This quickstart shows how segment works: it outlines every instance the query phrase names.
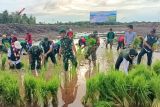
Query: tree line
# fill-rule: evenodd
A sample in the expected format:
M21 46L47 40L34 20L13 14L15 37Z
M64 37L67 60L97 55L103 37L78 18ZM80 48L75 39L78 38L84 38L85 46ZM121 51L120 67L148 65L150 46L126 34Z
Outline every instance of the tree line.
M36 24L36 18L32 16L28 16L27 14L19 15L18 12L12 12L10 15L9 12L6 10L1 13L0 14L0 24L7 24L11 23L26 24Z

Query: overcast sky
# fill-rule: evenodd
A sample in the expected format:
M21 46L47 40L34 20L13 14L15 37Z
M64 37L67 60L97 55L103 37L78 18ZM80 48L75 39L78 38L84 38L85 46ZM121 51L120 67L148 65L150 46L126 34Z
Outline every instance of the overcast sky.
M58 21L66 22L71 21L89 21L89 15L90 11L104 11L117 10L117 21L123 22L138 21L160 21L160 0L0 0L0 4L1 8L0 7L0 12L7 9L10 12L19 11L23 8L27 8L24 12L30 15L36 16L37 20L37 22L42 21L40 22L52 23Z

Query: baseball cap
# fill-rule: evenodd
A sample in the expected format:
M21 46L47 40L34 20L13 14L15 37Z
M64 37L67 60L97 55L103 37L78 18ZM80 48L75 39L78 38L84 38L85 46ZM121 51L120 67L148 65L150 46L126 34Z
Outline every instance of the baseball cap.
M134 49L130 49L129 54L131 57L136 57L138 54L138 52Z

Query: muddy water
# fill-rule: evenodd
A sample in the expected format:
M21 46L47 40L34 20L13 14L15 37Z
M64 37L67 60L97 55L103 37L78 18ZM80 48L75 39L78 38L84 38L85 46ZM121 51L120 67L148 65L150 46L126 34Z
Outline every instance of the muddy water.
M67 75L67 79L69 80L66 80L66 75L64 74L62 74L62 81L60 89L59 87L58 96L58 107L83 107L81 101L83 97L84 95L85 97L86 87L86 79L91 77L94 74L93 65L86 62L83 66L79 66L77 73L77 74L71 77ZM106 49L104 44L105 44L103 39L101 39L101 44L97 51L97 65L98 65L96 69L99 69L99 71L106 71L107 68L109 68L106 59L105 54L106 56ZM112 55L111 58L114 61L111 63L114 63L115 57L114 59ZM113 51L113 53L117 53L114 51ZM112 49L114 50L116 49ZM111 49L110 51L112 51Z
M61 86L60 86L57 97L58 97L58 107L84 107L81 102L81 101L84 95L85 97L86 87L86 79L91 77L93 73L93 67L92 63L90 66L88 62L82 65L84 66L79 66L77 72L77 74L73 74L69 73L70 74L65 74L62 72L60 76L62 80ZM112 50L108 49L108 51L105 47L105 44L102 38L101 40L101 44L97 51L97 62L99 71L104 71L104 72L112 66L115 62L117 58L118 54L116 50L116 46L114 46ZM48 68L49 70L47 74L44 76L47 78L51 78L51 76L53 72L52 66ZM160 55L159 53L155 52L153 56L153 61L160 59L159 55ZM51 103L49 107L54 107ZM23 78L22 76L21 80ZM20 92L23 93L25 92Z

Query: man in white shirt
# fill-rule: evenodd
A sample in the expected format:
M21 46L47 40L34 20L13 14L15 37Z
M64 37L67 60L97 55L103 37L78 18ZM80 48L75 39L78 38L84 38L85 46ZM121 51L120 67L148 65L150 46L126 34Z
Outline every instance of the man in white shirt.
M128 74L128 72L129 66L133 64L134 57L135 58L138 54L138 52L134 49L126 49L122 51L119 56L116 62L115 67L116 70L119 70L121 64L123 67L124 72Z

